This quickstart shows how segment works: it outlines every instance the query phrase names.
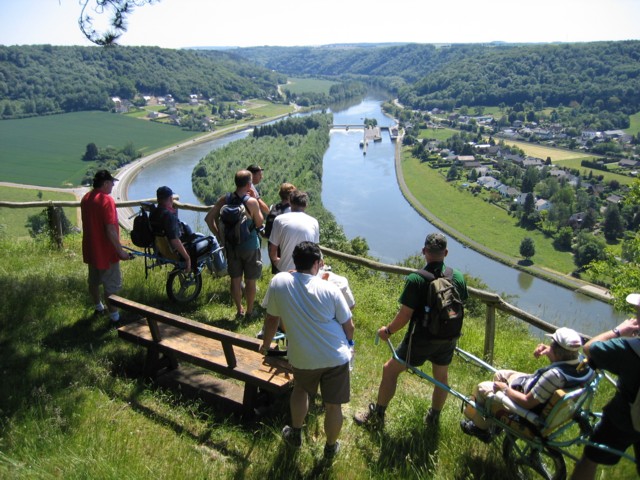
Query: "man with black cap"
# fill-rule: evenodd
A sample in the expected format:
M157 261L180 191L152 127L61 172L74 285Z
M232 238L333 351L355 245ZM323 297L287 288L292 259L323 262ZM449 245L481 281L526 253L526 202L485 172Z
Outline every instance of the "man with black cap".
M150 220L154 232L162 233L167 239L173 252L176 252L185 261L185 272L191 272L191 258L184 245L183 242L191 240L191 238L186 238L193 234L189 231L185 231L188 227L179 220L177 209L174 207L173 198L174 193L170 187L166 186L162 186L157 189L156 195L158 204L156 209L152 212Z
M626 298L626 302L635 308L635 317L628 318L617 326L594 337L585 344L584 351L592 367L607 370L617 376L617 389L613 397L603 409L603 414L590 439L591 442L604 445L623 452L633 445L636 459L636 469L640 475L640 416L637 403L640 387L640 338L636 338L640 332L640 293L631 293ZM595 447L586 446L582 457L576 465L571 478L575 480L592 480L595 476L598 464L615 465L621 458L617 455ZM636 413L632 413L636 406Z
M117 308L109 304L105 307L101 299L100 287L103 287L105 298L118 292L122 286L122 277L119 264L119 260L127 260L132 257L124 250L120 242L119 227L115 202L111 194L116 179L106 170L100 170L95 173L93 180L93 189L84 195L81 201L81 211L83 234L82 243L83 259L88 265L88 287L90 295L95 305L95 314L101 314L108 310L112 325L117 325L120 319L119 312Z
M262 200L259 192L256 187L261 181L263 177L263 169L261 166L254 164L247 166L246 170L250 171L252 175L251 187L248 194L257 200L260 207L262 213L265 218L269 213L269 208L266 203Z
M400 331L406 324L410 325L396 353L401 360L413 366L422 366L426 360L431 362L433 377L444 385L448 384L448 367L451 362L458 338L440 338L431 333L423 322L430 281L417 272L408 275L400 299L401 307L391 323L380 327L377 334L385 342L394 334ZM354 416L355 423L373 428L382 428L387 407L395 393L399 375L407 369L406 365L392 357L385 363L376 403L370 403L367 410ZM442 277L447 270L451 270L453 284L461 300L465 301L468 295L465 279L460 271L446 268L444 260L448 253L446 237L438 232L427 235L422 251L427 263L424 269L436 277ZM427 425L437 425L439 416L447 397L447 391L434 387L431 405L424 419Z

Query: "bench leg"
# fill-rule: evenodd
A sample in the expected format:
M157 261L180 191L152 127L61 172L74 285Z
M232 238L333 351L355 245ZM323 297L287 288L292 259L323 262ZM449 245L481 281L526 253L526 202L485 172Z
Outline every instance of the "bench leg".
M246 413L253 413L255 406L256 408L258 397L258 387L245 383L243 398L243 407Z
M145 362L144 375L150 378L154 378L159 370L163 368L167 368L171 370L176 369L178 365L177 359L173 356L164 354L160 357L160 352L154 348L148 348Z

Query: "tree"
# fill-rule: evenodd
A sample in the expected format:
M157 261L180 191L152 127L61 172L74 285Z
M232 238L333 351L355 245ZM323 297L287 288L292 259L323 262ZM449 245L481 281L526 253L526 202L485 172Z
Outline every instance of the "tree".
M606 208L605 217L603 224L603 231L605 238L609 241L614 241L623 235L624 229L623 221L618 206L615 204L611 204Z
M97 159L99 154L99 152L98 148L94 142L87 144L85 153L83 157L82 156L82 160L87 161L93 161Z
M105 46L115 44L116 42L127 29L126 20L128 15L132 13L135 7L153 3L159 0L84 0L84 2L78 22L80 29L87 39L98 45ZM102 32L99 31L94 28L94 18L86 12L89 4L95 1L95 5L91 9L98 15L110 14L110 19L109 23L112 29Z
M603 241L589 233L582 230L577 237L574 253L574 262L578 268L583 268L593 262L605 259L605 248L606 246Z
M528 260L535 255L535 244L532 238L526 236L521 242L519 250L521 256Z

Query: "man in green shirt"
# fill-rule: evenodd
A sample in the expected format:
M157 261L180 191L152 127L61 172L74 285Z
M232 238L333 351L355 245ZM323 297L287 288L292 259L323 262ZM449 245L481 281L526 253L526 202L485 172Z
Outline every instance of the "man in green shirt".
M384 341L408 324L409 327L397 351L398 358L413 366L421 366L427 361L431 362L433 377L444 385L448 384L448 367L451 362L459 334L453 337L441 337L430 332L427 325L423 322L430 281L415 271L407 277L404 289L400 297L401 307L391 323L379 328L378 335ZM386 409L395 393L399 375L407 369L406 365L392 357L385 363L376 403L371 403L366 411L354 415L355 424L379 428L383 427ZM427 263L424 269L437 277L442 276L446 270L444 260L448 253L446 237L439 233L431 233L426 238L422 252ZM425 417L425 422L428 426L437 424L448 392L435 386L432 396L432 403ZM452 282L461 300L467 300L468 294L465 279L461 272L454 269Z

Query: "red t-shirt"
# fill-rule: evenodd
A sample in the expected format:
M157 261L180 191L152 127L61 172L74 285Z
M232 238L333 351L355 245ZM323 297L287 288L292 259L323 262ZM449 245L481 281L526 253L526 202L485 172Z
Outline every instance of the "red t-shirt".
M81 209L83 229L83 237L82 246L84 262L91 265L100 270L107 270L111 264L119 262L119 257L116 249L109 239L106 230L106 225L115 225L119 237L119 228L115 203L114 199L108 194L94 189L86 194L81 201Z

